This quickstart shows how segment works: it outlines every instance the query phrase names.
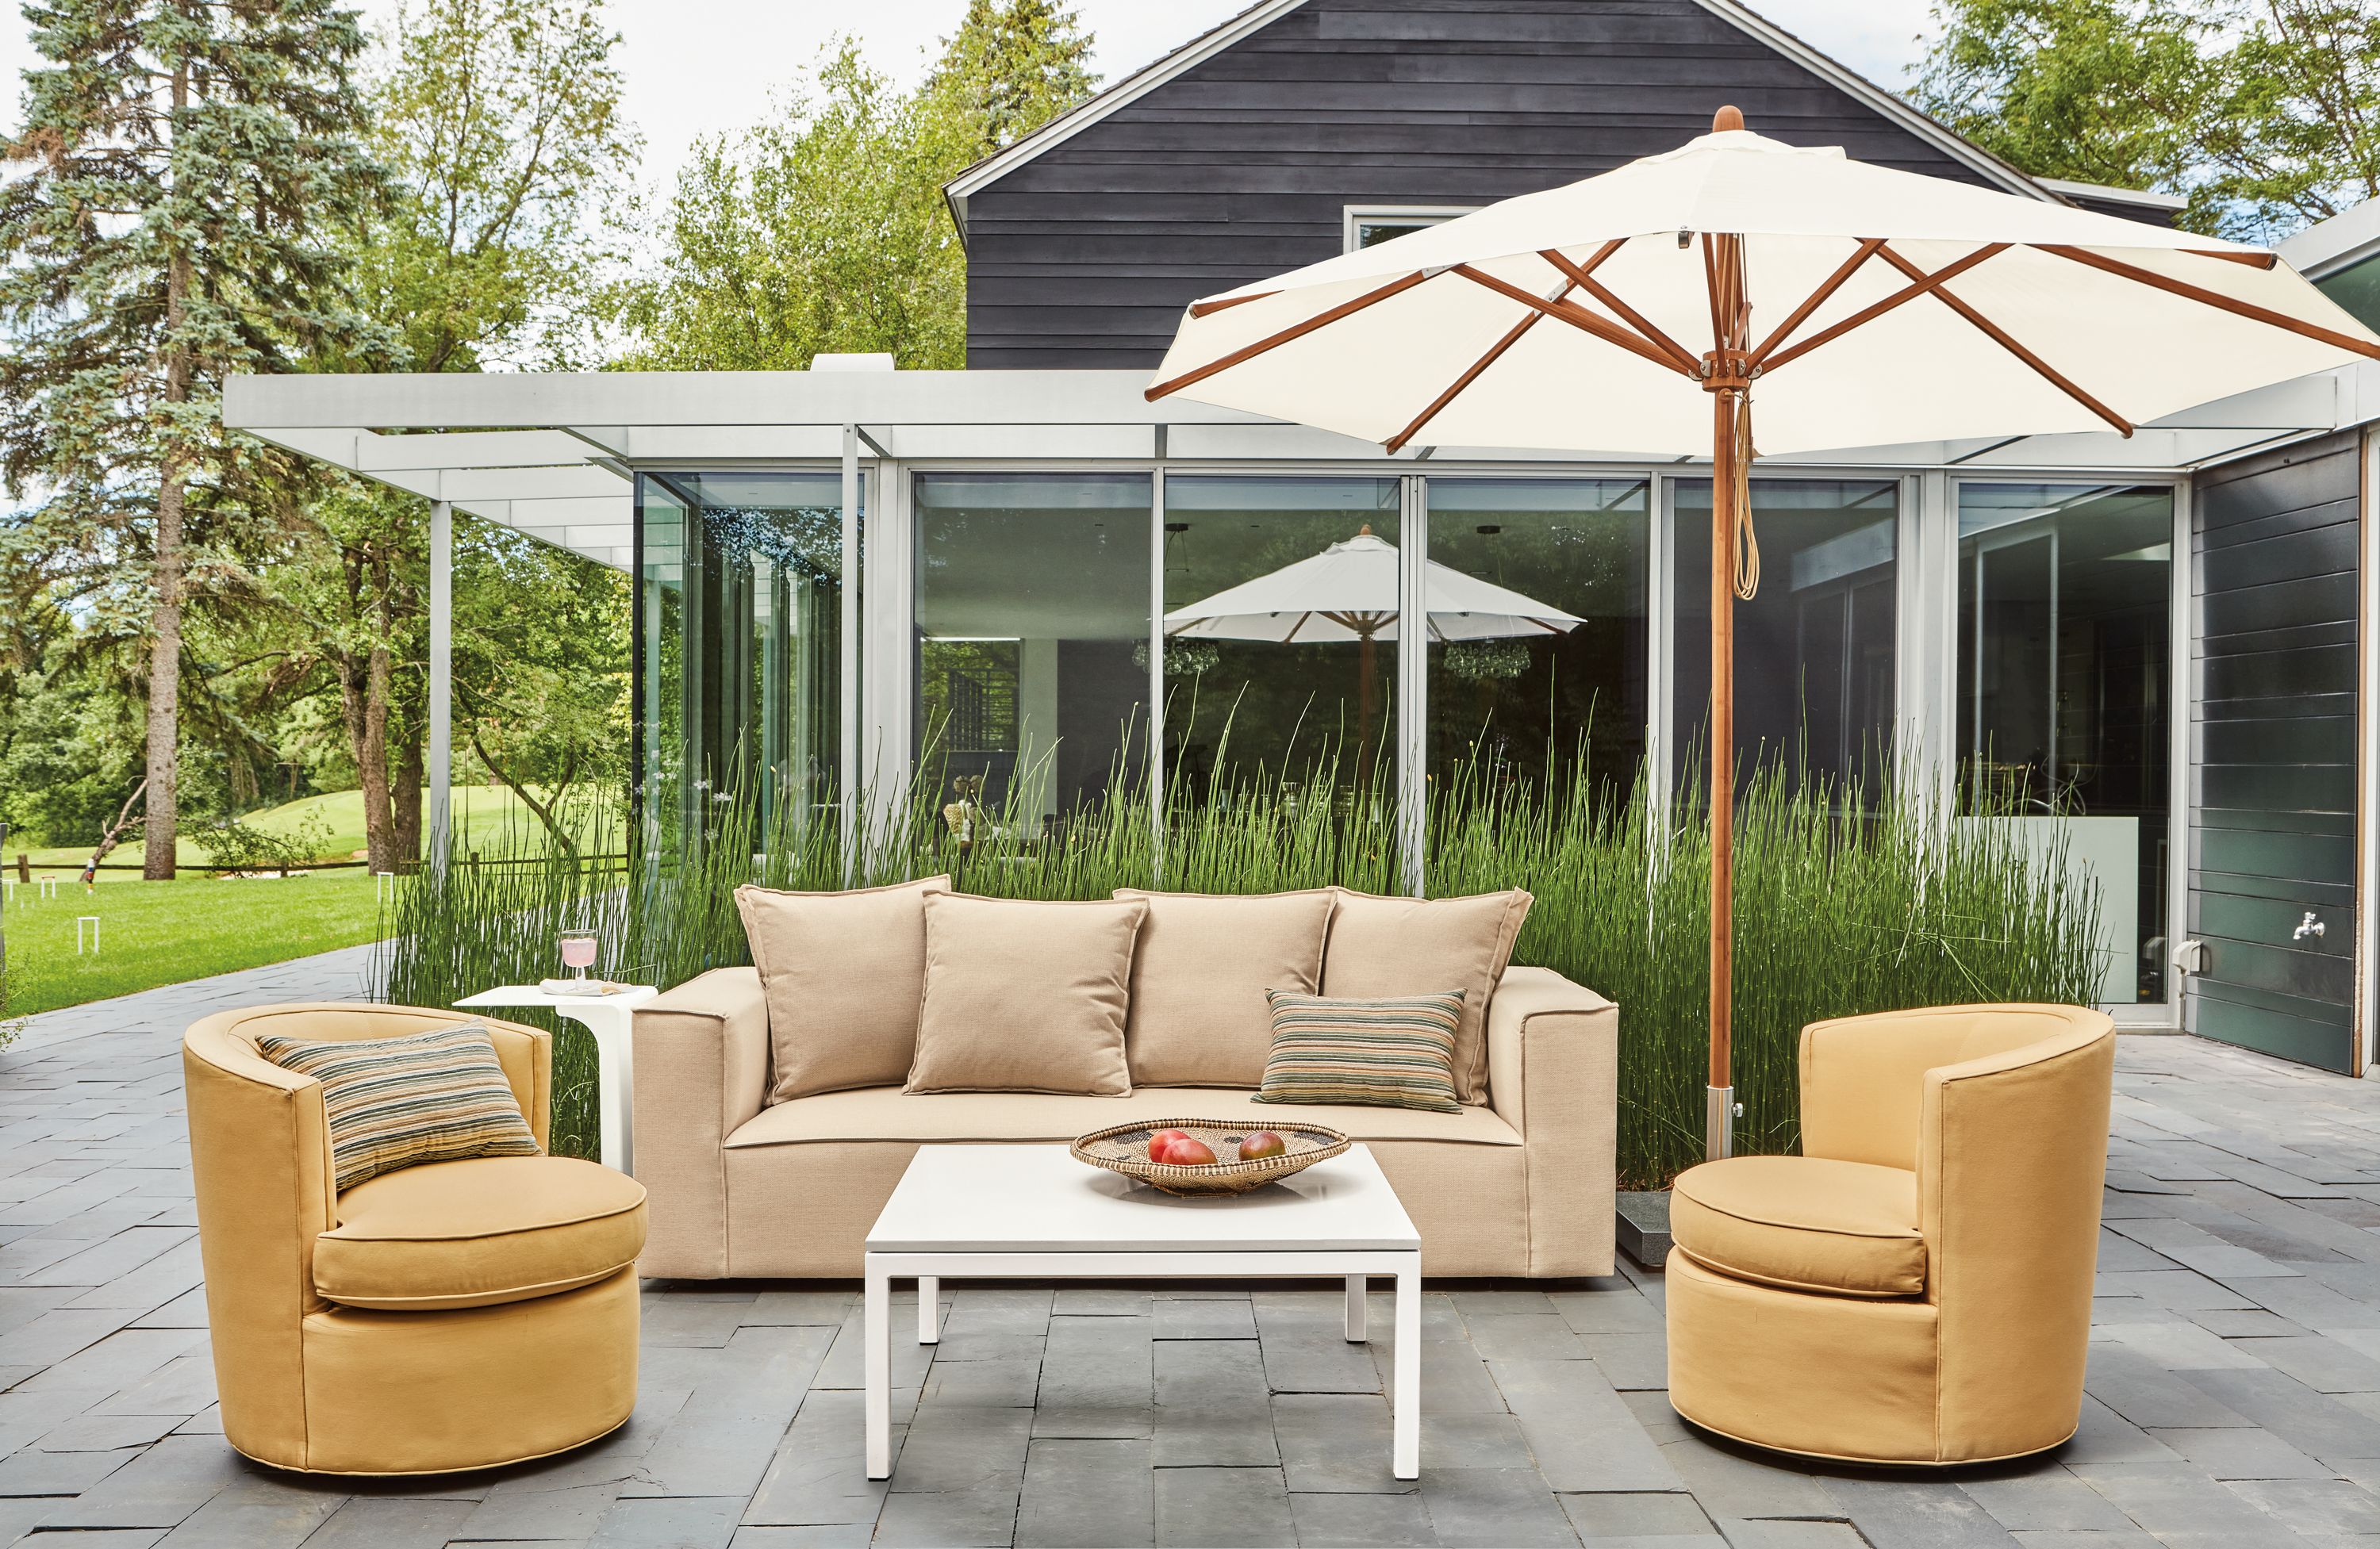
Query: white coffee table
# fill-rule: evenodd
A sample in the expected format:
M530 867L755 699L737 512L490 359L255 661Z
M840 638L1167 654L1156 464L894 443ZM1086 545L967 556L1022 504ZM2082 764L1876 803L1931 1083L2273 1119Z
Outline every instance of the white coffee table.
M1366 1338L1366 1288L1368 1276L1393 1277L1396 1287L1392 1394L1392 1473L1398 1479L1417 1479L1421 1246L1418 1233L1366 1145L1272 1185L1237 1196L1181 1199L1075 1161L1062 1145L949 1144L920 1147L865 1240L866 1469L868 1479L890 1478L890 1281L917 1279L919 1342L938 1341L939 1278L1344 1277L1346 1339Z

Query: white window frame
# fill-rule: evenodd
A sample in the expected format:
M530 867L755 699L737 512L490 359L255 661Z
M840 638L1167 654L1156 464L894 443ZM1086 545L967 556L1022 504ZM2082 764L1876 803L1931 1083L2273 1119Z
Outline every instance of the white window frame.
M1342 207L1342 253L1356 251L1360 227L1365 224L1374 222L1397 222L1422 224L1435 224L1472 213L1484 206L1380 204L1350 204Z

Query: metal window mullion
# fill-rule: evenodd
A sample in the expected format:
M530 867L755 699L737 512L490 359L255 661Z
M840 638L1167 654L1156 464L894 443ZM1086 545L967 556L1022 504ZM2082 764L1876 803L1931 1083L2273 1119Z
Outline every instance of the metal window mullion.
M1427 766L1428 621L1427 586L1428 534L1427 481L1424 476L1411 475L1402 478L1399 552L1398 689L1392 708L1397 728L1399 822L1406 890L1415 897L1425 896L1427 808Z
M1157 459L1151 473L1148 615L1148 788L1150 805L1153 883L1162 886L1165 840L1164 721L1165 671L1164 659L1166 471L1163 460L1165 431L1161 425L1156 430Z
M859 442L856 425L847 423L843 429L840 524L842 573L839 598L839 727L838 783L839 834L844 886L850 887L855 880L861 733L861 654L863 633L861 509L861 478L858 466Z

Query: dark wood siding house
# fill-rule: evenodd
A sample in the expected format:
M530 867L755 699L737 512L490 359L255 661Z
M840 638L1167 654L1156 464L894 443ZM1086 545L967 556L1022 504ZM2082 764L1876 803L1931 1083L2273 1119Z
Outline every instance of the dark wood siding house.
M1670 148L1708 128L1715 108L1733 103L1760 133L1928 175L2059 198L1729 0L1268 0L962 176L950 190L969 249L969 368L1148 368L1160 358L1187 301L1342 251L1350 210L1461 210L1575 180Z

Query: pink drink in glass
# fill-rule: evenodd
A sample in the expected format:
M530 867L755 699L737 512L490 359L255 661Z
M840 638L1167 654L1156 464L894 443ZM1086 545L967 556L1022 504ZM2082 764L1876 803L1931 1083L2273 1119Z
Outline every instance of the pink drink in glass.
M576 971L577 976L583 979L587 970L596 962L599 948L599 938L591 933L562 935L558 941L561 959L565 965Z

